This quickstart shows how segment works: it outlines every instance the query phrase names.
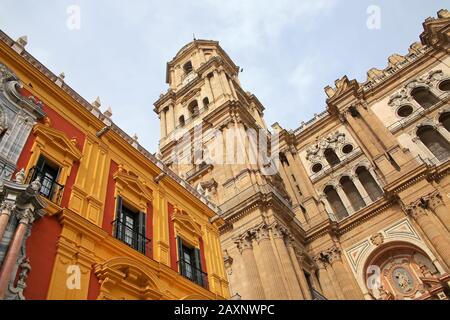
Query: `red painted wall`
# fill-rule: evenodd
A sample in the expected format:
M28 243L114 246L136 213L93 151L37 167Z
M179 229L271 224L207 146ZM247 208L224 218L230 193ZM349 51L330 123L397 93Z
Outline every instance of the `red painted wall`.
M114 195L115 191L115 181L112 176L118 171L118 165L115 161L111 161L108 176L106 195L105 202L103 219L102 228L110 234L112 234L112 223L114 219L115 212L115 199Z
M27 299L46 299L56 254L56 245L61 233L61 226L56 217L49 217L45 216L34 223L31 234L26 243L27 249L27 254L30 259L32 268L27 281L27 287L24 293ZM76 146L81 152L85 141L85 134L79 129L67 121L60 115L47 105L43 105L43 109L51 123L51 127L63 132L70 138L76 138L77 142ZM79 163L74 163L70 175L67 179L61 203L61 207L67 207L70 198L70 194L78 172ZM18 170L27 167L31 155L30 151L35 141L35 136L31 133L26 142L18 161L17 166ZM32 96L24 87L21 92L24 97Z
M97 300L98 297L100 293L100 285L96 276L93 270L91 270L89 285L88 294L88 300Z
M56 255L56 244L61 232L61 227L56 217L50 217L44 216L44 217L34 222L30 237L28 239L26 245L27 256L29 257L32 269L27 280L27 287L24 292L25 297L30 300L46 299L47 293L51 278L54 263Z
M176 271L178 272L177 257L176 239L175 236L174 224L172 220L172 216L174 211L174 208L172 204L168 203L168 214L169 234L169 245L171 264L171 268Z

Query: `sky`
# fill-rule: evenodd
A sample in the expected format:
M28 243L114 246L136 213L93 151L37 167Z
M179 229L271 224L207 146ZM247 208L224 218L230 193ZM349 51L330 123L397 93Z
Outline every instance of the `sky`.
M254 93L265 107L265 120L268 126L276 122L286 129L295 129L304 121L325 110L326 97L323 88L344 75L362 82L366 80L366 72L373 67L386 68L388 56L394 53L406 54L411 43L418 41L424 19L447 7L448 1L432 0L383 1L349 0L223 0L173 0L159 1L137 0L58 0L0 0L0 28L14 39L24 35L28 36L27 51L56 74L65 73L65 81L89 102L100 96L103 112L109 105L113 112L112 120L130 135L138 134L140 144L152 152L158 152L159 122L152 105L168 87L165 81L166 63L172 59L180 48L192 40L194 35L198 39L216 40L243 71L239 76L244 90Z

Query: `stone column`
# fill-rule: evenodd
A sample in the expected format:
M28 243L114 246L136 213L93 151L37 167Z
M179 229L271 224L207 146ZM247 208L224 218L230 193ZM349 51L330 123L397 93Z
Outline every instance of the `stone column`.
M166 129L167 135L171 133L175 129L177 125L175 117L174 106L173 104L170 104L166 115Z
M0 272L0 300L4 299L7 289L13 275L12 272L13 271L17 261L19 253L21 247L29 224L33 224L32 223L34 219L33 213L29 208L16 212L19 223L12 240Z
M351 175L350 178L354 184L360 194L363 198L364 201L366 205L369 205L372 201L370 197L362 184L359 179L356 175Z
M305 198L310 196L314 196L315 194L315 190L314 190L307 174L302 165L297 162L297 160L300 161L300 159L295 159L293 155L292 151L286 151L285 154L289 163L293 168L293 172L296 177L296 179L299 184L302 188L303 194Z
M368 134L362 127L358 121L353 117L349 111L348 111L344 113L344 115L345 119L350 126L352 128L356 135L362 143L362 144L367 150L372 159L373 158L377 156L381 153L379 149L376 147L376 143L372 140Z
M296 276L295 270L286 247L285 241L285 237L288 236L287 231L285 228L279 225L272 225L271 229L275 244L280 260L284 275L286 276L287 284L288 288L290 292L291 299L298 300L303 300L304 298L303 294Z
M330 263L336 276L340 286L346 299L351 300L364 300L362 293L356 285L354 280L345 267L342 260L341 251L338 247L334 246L328 250L328 260Z
M0 241L2 240L7 226L8 225L9 219L11 214L14 209L14 205L11 204L4 201L0 208Z
M290 257L294 267L295 273L299 281L303 296L304 299L311 300L312 298L311 292L301 265L302 260L301 259L301 253L297 254L295 251L294 247L293 240L288 241L288 249Z
M343 192L342 186L339 185L335 188L348 214L349 215L351 215L354 211L354 209L352 205L344 191Z
M444 225L449 232L450 230L450 211L443 201L442 196L438 193L434 193L429 199L429 206L433 212L437 215L439 219Z
M248 232L242 234L236 242L238 248L242 256L243 261L246 275L246 279L243 283L246 288L247 292L249 293L248 298L250 300L264 300L265 298L264 290L258 270L256 262L253 251L253 235Z
M437 252L441 257L447 268L450 268L450 243L447 237L445 237L439 232L439 228L435 225L429 216L429 211L423 207L421 200L406 207L405 211L411 215L411 216L417 223L431 243Z
M327 299L332 300L337 300L338 298L335 290L329 277L328 273L326 269L326 263L321 255L318 255L313 258L315 262L318 267L318 274L319 280L323 293L323 294Z
M257 265L265 293L266 299L273 300L283 300L290 299L282 277L281 271L278 266L277 258L273 250L268 227L266 225L262 225L255 230L256 238L258 242L258 250L255 252L256 256Z
M395 138L389 131L381 122L379 118L368 109L362 106L357 109L360 114L364 122L366 127L370 130L371 134L383 145L386 151L392 147L398 144Z
M161 139L165 138L167 134L166 114L166 113L168 109L166 106L160 113L160 133Z

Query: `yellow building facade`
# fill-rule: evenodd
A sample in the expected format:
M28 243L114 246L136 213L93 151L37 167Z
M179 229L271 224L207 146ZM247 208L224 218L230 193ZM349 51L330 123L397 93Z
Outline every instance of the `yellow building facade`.
M101 113L99 99L89 104L64 82L64 75L55 76L25 50L26 42L24 38L14 41L5 34L0 33L0 57L5 103L16 106L22 116L20 123L31 123L28 134L22 141L17 159L11 165L15 172L5 179L0 220L4 222L0 228L2 277L1 299L227 299L229 295L218 231L223 222L218 208L177 176L152 154L139 145L137 137L130 137L113 123L111 109ZM28 215L26 219L18 213L25 203L8 202L14 192L27 202L24 189L35 197L33 209L25 209ZM12 140L6 124L6 139ZM2 116L8 117L9 113L2 110Z

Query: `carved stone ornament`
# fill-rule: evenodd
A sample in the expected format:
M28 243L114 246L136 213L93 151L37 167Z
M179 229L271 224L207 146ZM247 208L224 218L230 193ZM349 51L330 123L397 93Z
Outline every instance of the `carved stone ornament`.
M323 153L326 149L330 148L334 150L345 144L346 140L345 138L345 134L337 131L337 132L332 133L322 139L311 146L306 150L306 157L308 161L314 162L319 160L323 157Z
M398 92L391 97L388 103L388 105L395 108L401 106L401 105L410 103L413 100L410 94L411 90L417 87L425 87L429 88L434 87L438 84L438 82L444 78L444 74L442 70L434 70L419 78L417 78L409 82Z
M370 238L371 243L376 246L378 246L384 243L384 236L380 233L378 233L374 235Z

